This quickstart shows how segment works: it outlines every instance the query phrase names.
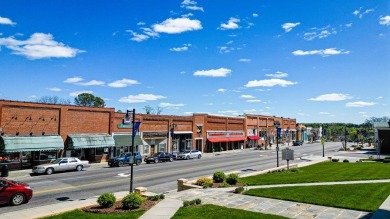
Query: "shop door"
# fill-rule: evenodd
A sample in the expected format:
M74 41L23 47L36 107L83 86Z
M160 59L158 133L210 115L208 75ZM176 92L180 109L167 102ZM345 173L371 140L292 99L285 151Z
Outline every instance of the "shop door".
M196 139L195 143L196 147L196 150L202 151L203 153L202 146L203 139Z
M150 153L151 155L155 154L155 145L151 145L150 149Z

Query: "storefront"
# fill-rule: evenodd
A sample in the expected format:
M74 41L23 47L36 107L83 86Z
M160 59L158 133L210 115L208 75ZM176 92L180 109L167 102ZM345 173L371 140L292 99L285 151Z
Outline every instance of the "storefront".
M185 151L186 150L192 150L192 132L182 131L175 131L173 135L172 146L172 153L174 154Z
M206 152L216 152L232 150L237 149L243 149L243 147L245 139L245 135L244 131L208 131L207 134Z
M37 165L50 162L50 160L55 159L60 155L59 151L64 149L64 144L63 139L59 136L1 136L0 141L0 165L8 165L10 170L20 169L25 168L30 168Z
M168 138L168 132L159 132L155 131L157 132L143 132L141 135L144 142L147 142L144 146L144 151L143 155L152 155L158 152L168 152L168 146L167 148Z
M110 149L115 146L115 142L112 136L107 134L69 134L66 141L66 157L77 157L83 160L88 160L91 162L97 162L106 161L108 158L108 154L110 153Z
M120 155L120 154L128 152L132 152L132 135L129 133L113 133L113 138L115 142L115 146L110 155L111 156L115 157ZM143 142L140 136L135 134L134 139L134 151L137 152L141 152L142 156L144 153Z

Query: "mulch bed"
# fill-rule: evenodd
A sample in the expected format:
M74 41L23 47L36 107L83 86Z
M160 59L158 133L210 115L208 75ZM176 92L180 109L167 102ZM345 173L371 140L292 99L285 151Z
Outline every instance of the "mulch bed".
M81 209L82 211L92 213L106 214L113 213L121 213L132 212L140 210L144 210L146 211L153 207L155 205L161 200L157 201L146 200L138 209L131 209L127 210L122 208L122 203L121 201L117 201L113 207L109 208L103 208L98 205L89 206Z

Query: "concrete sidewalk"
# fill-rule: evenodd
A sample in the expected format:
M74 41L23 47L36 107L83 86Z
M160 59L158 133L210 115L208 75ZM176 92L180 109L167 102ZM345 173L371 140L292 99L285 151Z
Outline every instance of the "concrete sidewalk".
M183 201L177 199L169 198L165 198L156 205L150 209L138 219L170 219L176 212L179 208L183 206Z

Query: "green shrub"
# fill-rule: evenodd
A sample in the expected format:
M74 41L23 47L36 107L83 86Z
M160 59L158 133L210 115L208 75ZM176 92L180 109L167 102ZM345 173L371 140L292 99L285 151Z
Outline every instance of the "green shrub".
M226 182L231 185L235 185L239 180L239 178L238 174L232 173L228 175L226 179Z
M390 160L390 156L386 156L384 159Z
M220 187L218 188L224 188L232 186L226 182L224 182L218 186Z
M343 162L345 163L349 163L349 160L348 159L344 159Z
M218 171L216 172L214 172L213 177L213 181L216 183L220 183L224 182L224 181L226 177L224 172Z
M339 159L332 159L332 162L339 162Z
M213 179L206 177L201 177L200 179L199 177L195 183L195 185L197 185L205 187L206 183L207 185L211 184L212 186L213 182Z
M188 201L184 201L183 203L183 207L189 207L187 206L197 205L201 204L201 199L193 199L195 200Z
M244 187L237 187L234 191L234 193L236 193L240 194L245 190Z
M154 201L158 201L158 200L166 198L165 197L165 195L163 194L157 194L159 195L150 196L149 195L148 200Z
M112 207L115 203L116 201L116 197L111 193L102 193L104 194L100 195L97 201L99 205L100 206L104 208L108 208Z
M213 182L209 183L207 183L203 184L203 188L208 188L213 186Z
M144 200L139 194L135 193L132 193L126 196L122 199L122 208L125 209L136 209L140 207L144 201Z
M390 163L390 159L385 159L384 158L383 163Z

